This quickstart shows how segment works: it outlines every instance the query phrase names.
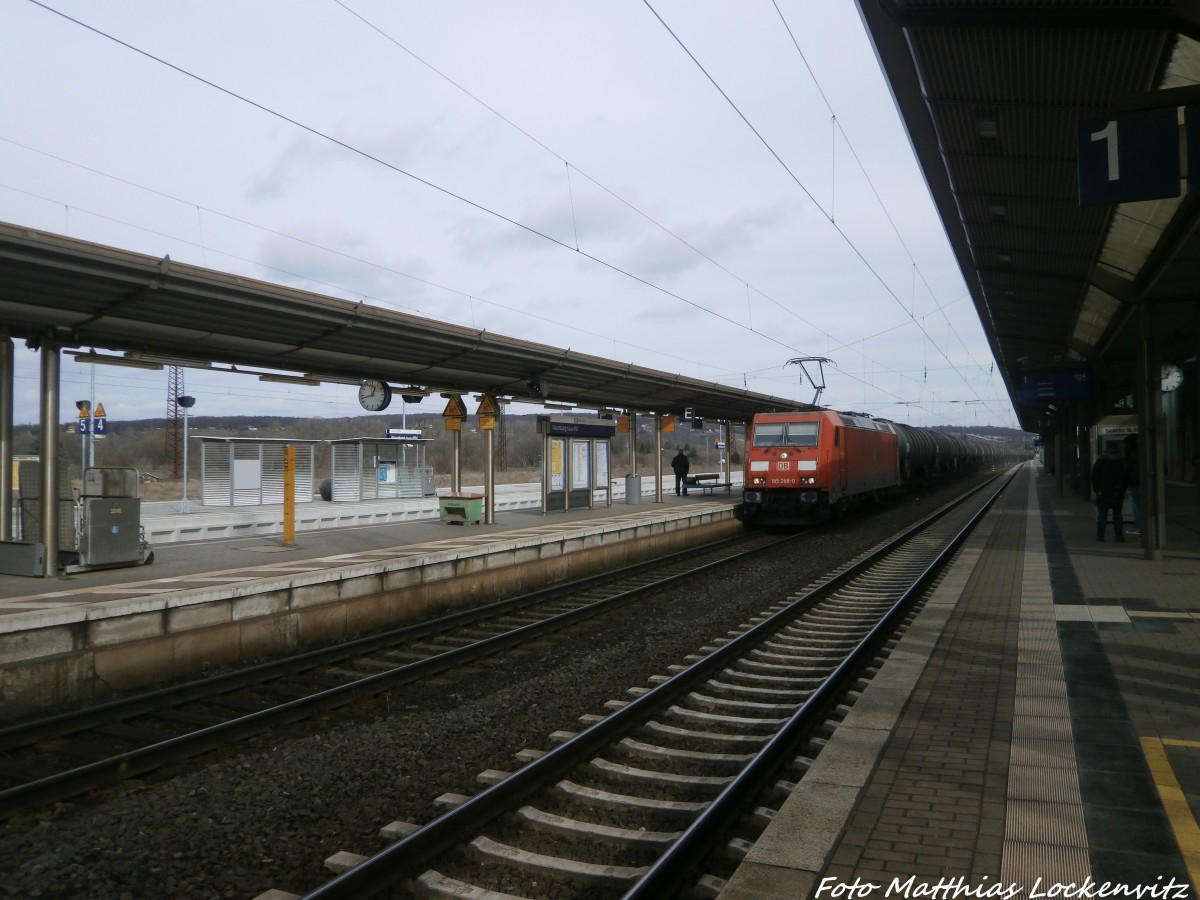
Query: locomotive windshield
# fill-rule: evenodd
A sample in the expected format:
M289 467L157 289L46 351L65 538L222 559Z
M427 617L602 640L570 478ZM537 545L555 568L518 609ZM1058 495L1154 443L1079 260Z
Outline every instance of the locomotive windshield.
M818 421L807 422L760 422L755 425L753 447L768 447L787 446L804 447L817 445Z

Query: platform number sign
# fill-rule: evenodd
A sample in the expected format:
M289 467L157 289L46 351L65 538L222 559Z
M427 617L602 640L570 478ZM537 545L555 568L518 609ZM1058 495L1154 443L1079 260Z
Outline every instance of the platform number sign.
M1177 106L1087 120L1079 123L1077 138L1079 204L1084 205L1125 202L1173 197L1180 195L1181 163L1179 113Z

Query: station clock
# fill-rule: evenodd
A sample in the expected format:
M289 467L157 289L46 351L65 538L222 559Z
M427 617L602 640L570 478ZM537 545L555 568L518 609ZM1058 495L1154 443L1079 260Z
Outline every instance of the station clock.
M1161 388L1162 392L1170 392L1175 390L1181 385L1183 378L1183 371L1178 365L1172 364L1163 364L1161 367Z
M392 395L390 386L387 382L380 380L365 380L359 388L358 397L361 407L368 411L378 412L388 407Z

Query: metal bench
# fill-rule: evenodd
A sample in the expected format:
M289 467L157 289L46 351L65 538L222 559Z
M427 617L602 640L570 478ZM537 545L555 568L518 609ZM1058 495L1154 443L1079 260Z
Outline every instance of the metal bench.
M698 488L706 494L712 494L717 488L723 488L728 492L732 486L731 482L720 482L721 473L700 473L693 475L684 476L682 483L683 493L686 494L689 488Z

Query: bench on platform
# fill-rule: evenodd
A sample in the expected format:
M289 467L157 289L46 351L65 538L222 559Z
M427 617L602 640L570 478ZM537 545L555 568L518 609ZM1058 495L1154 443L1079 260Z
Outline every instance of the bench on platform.
M688 488L697 488L709 495L719 488L723 488L728 492L732 486L732 482L720 482L721 473L700 473L686 476L682 479L683 491L686 495Z

